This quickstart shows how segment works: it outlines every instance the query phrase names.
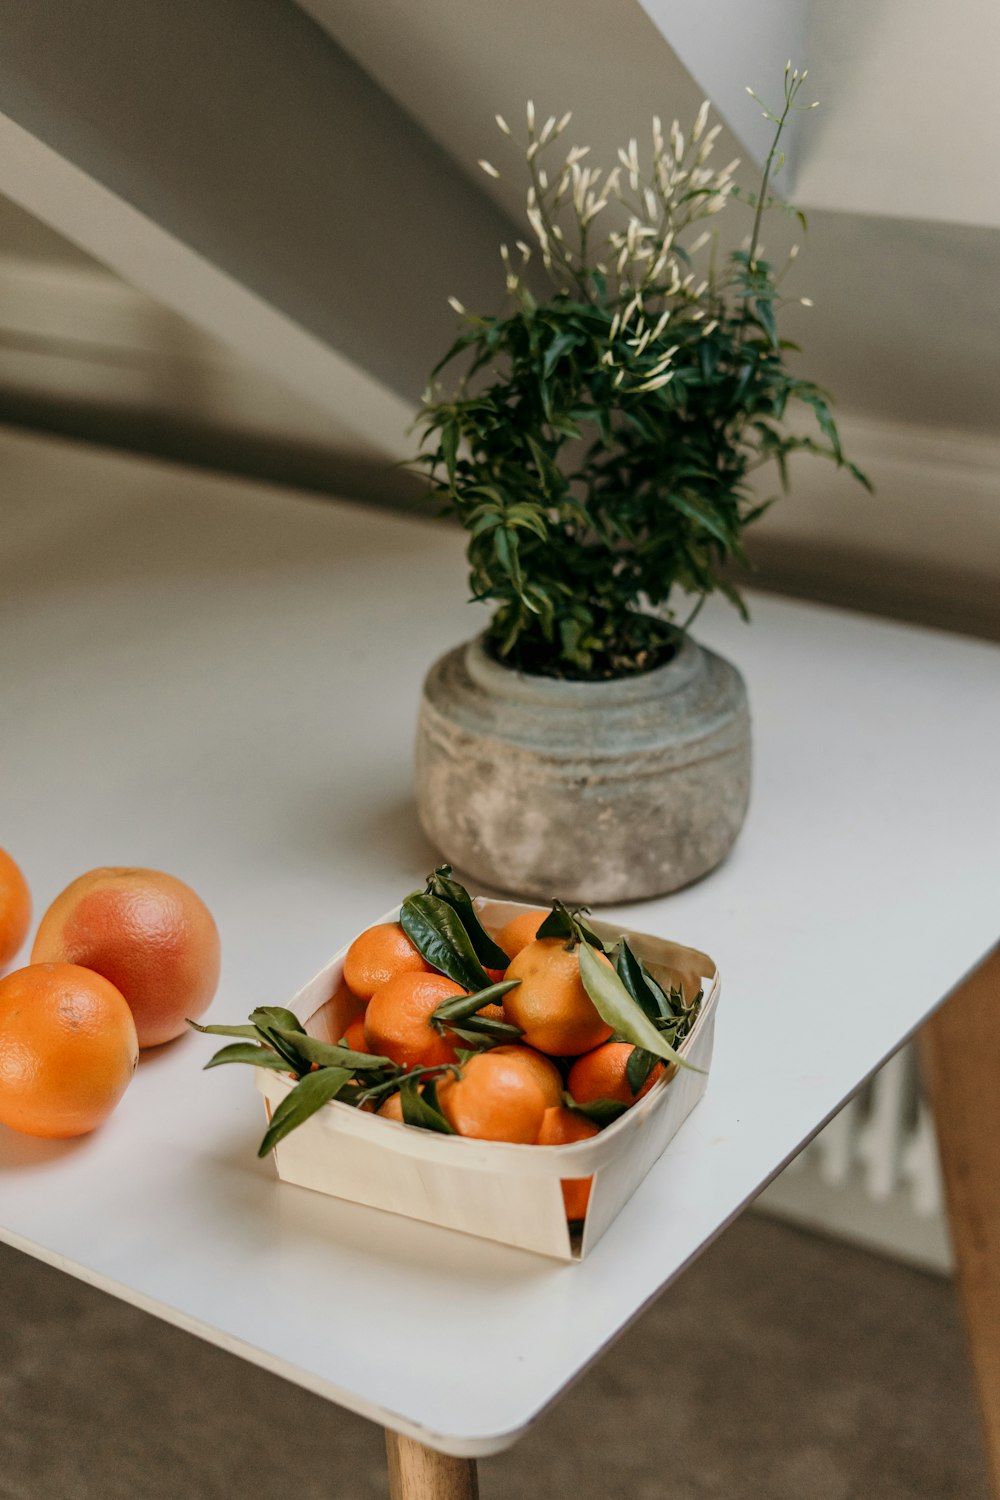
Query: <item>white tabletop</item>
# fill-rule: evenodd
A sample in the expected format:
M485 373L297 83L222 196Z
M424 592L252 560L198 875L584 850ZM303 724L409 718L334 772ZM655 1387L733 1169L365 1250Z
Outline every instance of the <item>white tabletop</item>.
M726 866L688 891L613 914L711 952L724 974L715 1059L706 1098L586 1262L568 1266L277 1184L271 1163L256 1160L262 1109L248 1070L200 1071L213 1039L192 1037L148 1055L115 1117L93 1137L58 1145L0 1132L0 1237L354 1410L458 1455L501 1450L709 1242L1000 936L1000 650L989 645L757 596L749 629L726 606L703 611L698 636L740 664L754 715L755 786L748 823ZM100 863L150 864L186 878L213 908L223 936L225 968L211 1018L238 1022L255 1003L281 1003L351 934L417 884L436 860L414 823L410 752L421 674L433 657L473 631L459 537L436 525L22 436L0 438L4 494L0 525L0 842L24 864L40 912L72 877Z

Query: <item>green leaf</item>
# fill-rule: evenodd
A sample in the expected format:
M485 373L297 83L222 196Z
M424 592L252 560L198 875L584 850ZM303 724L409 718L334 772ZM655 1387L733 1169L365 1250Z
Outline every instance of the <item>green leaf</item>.
M615 1100L601 1099L582 1104L577 1103L567 1091L562 1096L567 1107L590 1120L600 1128L607 1126L624 1114L629 1106Z
M477 1014L483 1007L499 1002L504 995L519 985L522 981L516 979L502 981L491 985L471 995L454 997L444 1001L435 1008L432 1017L433 1021L445 1023L462 1021Z
M274 1028L279 1035L293 1041L297 1051L308 1061L324 1067L343 1067L353 1070L372 1071L394 1066L391 1059L385 1056L363 1053L335 1044L328 1043L304 1034L288 1033L279 1028Z
M509 962L509 956L490 936L482 925L470 895L465 887L451 877L451 866L442 866L435 870L427 879L427 893L437 897L451 907L457 914L470 940L476 956L484 967L506 970Z
M574 330L569 330L557 334L548 347L545 354L543 364L543 378L547 378L552 372L562 356L575 348L580 341L580 334Z
M437 1098L436 1085L433 1079L428 1081L421 1092L416 1079L407 1078L402 1081L400 1091L404 1124L446 1134L456 1134L441 1111Z
M440 897L425 893L413 893L403 904L400 916L401 926L427 962L469 991L476 992L489 987L490 980L475 952L470 936L457 912Z
M199 1033L205 1034L236 1037L253 1040L260 1040L261 1034L256 1026L249 1024L228 1026L224 1025L202 1025L192 1020L188 1019L186 1024Z
M585 907L568 908L561 902L555 901L549 914L540 925L536 934L537 939L554 937L565 938L570 942L586 943L603 953L607 952L609 945L605 944L585 921L582 914L590 909Z
M496 1043L515 1044L523 1037L523 1030L514 1024L485 1017L474 1016L461 1023L451 1023L448 1028L450 1033L468 1042L475 1042L481 1037L485 1037Z
M258 1007L251 1013L250 1020L253 1024L258 1024L258 1017L263 1024L277 1026L292 1032L305 1034L305 1028L302 1023L290 1010L280 1007Z
M206 1070L221 1065L231 1063L240 1063L289 1073L288 1061L268 1047L245 1042L238 1042L220 1049L204 1066Z
M552 910L539 926L536 932L536 939L562 938L568 941L579 940L576 926L567 908L561 903L556 902L553 906Z
M717 539L728 549L733 541L733 531L708 507L692 497L690 490L684 491L675 490L670 493L669 503L696 522Z
M459 426L456 420L442 424L440 435L441 451L450 481L454 484L456 458L459 439Z
M345 1068L323 1068L318 1071L308 1073L275 1109L258 1151L258 1157L264 1157L282 1139L328 1102L332 1101L352 1076L351 1071Z
M673 1011L663 990L648 972L623 937L616 962L616 972L630 995L651 1020L672 1015Z
M300 1073L306 1071L304 1056L285 1033L291 1033L296 1037L305 1035L304 1028L292 1012L280 1007L259 1007L252 1012L250 1019L263 1039L287 1060L293 1071Z
M637 1096L647 1081L653 1070L660 1060L655 1054L642 1048L635 1047L629 1057L626 1066L626 1080L633 1094Z
M666 1040L657 1030L653 1023L632 997L615 971L599 962L590 946L584 943L577 951L581 978L589 996L603 1020L635 1045L654 1053L658 1057L675 1062L680 1066L696 1072L704 1071L687 1062Z
M766 298L758 297L754 305L756 318L765 331L772 346L778 347L778 332L773 307L770 300Z

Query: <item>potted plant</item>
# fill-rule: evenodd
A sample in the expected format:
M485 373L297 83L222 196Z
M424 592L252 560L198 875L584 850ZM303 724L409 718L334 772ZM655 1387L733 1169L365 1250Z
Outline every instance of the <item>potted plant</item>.
M571 899L603 902L662 893L695 880L722 860L742 825L749 795L750 735L745 686L736 668L694 642L688 630L704 599L717 589L747 614L725 567L744 560L741 534L767 507L751 488L751 473L773 460L784 486L788 454L805 449L847 466L825 392L790 371L778 329L782 275L760 253L760 227L783 156L779 145L805 76L788 66L781 114L764 111L776 127L758 194L740 194L730 165L717 171L709 162L720 127L708 128L707 101L688 135L653 120L651 161L644 167L634 138L609 173L589 166L587 148L573 147L557 167L547 164L571 117L537 126L532 105L527 108L527 216L535 243L501 248L509 301L498 315L462 314L461 332L431 377L458 359L463 369L455 392L429 391L420 420L423 448L415 462L467 533L472 595L495 606L485 634L437 661L425 681L417 739L418 808L423 827L450 862L491 886L537 896L559 889ZM719 255L715 217L741 200L753 214L744 248ZM817 434L805 437L786 422L793 403L812 412ZM540 300L530 285L539 259L552 289ZM674 601L682 592L690 608L678 621Z

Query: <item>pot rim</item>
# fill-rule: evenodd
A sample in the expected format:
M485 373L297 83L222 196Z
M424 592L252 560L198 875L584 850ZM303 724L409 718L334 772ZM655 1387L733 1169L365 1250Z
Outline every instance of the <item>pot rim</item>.
M596 681L575 681L530 674L504 665L488 654L484 647L485 633L464 644L464 663L471 679L491 696L532 704L546 704L567 707L618 707L662 697L683 688L697 672L704 655L703 649L688 634L682 637L678 651L669 661L650 671L619 678Z

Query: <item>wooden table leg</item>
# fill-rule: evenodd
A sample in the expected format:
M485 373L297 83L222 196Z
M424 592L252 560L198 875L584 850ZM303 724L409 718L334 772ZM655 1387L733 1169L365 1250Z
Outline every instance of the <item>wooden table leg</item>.
M959 1287L971 1351L973 1371L984 1423L988 1459L995 1495L1000 1499L1000 949L996 949L922 1029L922 1061L936 1124Z
M386 1443L388 1464L390 1500L478 1500L479 1494L476 1460L451 1457L426 1447L412 1439L386 1429Z

